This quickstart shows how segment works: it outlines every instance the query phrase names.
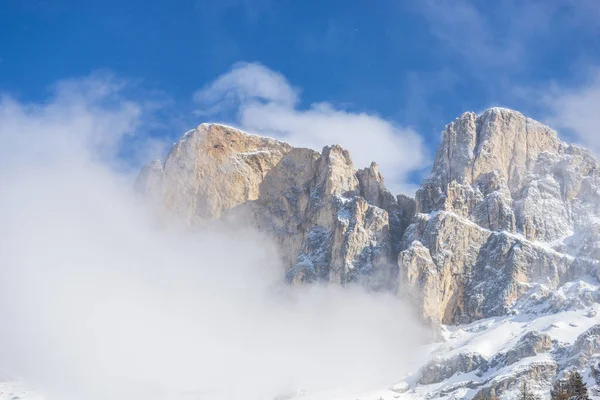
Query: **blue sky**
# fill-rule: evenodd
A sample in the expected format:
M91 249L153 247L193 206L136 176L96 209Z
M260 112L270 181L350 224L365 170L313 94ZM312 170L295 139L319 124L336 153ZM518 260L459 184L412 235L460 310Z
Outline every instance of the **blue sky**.
M405 1L278 1L272 0L176 1L119 1L1 0L0 5L0 92L23 105L45 105L57 100L57 82L90 78L123 82L116 99L139 103L147 114L142 125L155 139L166 138L170 141L201 122L218 120L286 139L298 144L317 147L326 142L342 142L361 161L371 158L383 164L385 175L402 190L419 182L436 150L443 126L465 111L480 111L492 105L507 106L552 124L566 138L598 150L595 128L600 121L594 114L600 99L600 81L597 67L600 63L600 3L594 0L468 1L409 0ZM387 143L369 151L368 137ZM293 124L290 132L283 124Z

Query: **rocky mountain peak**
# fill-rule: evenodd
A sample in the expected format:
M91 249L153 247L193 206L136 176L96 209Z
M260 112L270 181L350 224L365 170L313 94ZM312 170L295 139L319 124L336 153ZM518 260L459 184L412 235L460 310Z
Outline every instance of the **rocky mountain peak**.
M359 186L352 160L348 151L337 145L323 147L319 162L317 179L323 186L324 193L327 195L333 195L351 197L359 194L358 188Z
M360 172L355 169L349 152L339 145L325 146L320 153L311 149L294 148L283 142L246 133L234 128L216 124L203 124L186 134L173 147L164 164L155 162L145 167L137 179L136 187L169 215L192 225L199 225L216 218L249 222L272 237L277 244L290 281L295 282L330 281L344 284L356 281L369 282L369 286L382 286L382 282L396 282L391 276L399 239L412 217L412 211L404 210L397 200L383 185L383 178L375 163ZM403 199L404 203L410 205L410 201Z
M258 198L260 184L269 170L274 167L291 148L288 144L274 139L249 134L234 128L217 124L201 124L195 129L187 132L172 148L162 169L148 166L138 178L136 185L143 192L154 198L156 202L160 203L166 212L179 220L195 225L213 219L219 218L223 212L246 202ZM161 187L157 188L158 181Z
M431 321L453 323L506 313L518 298L535 283L549 284L556 287L570 276L583 273L597 273L597 252L574 243L593 243L598 246L598 237L589 232L597 232L599 195L597 160L588 152L559 140L555 131L515 111L494 107L479 115L466 113L445 128L431 175L424 180L416 195L417 217L402 239L403 247L400 256L400 283L411 293L417 284L424 316ZM429 255L425 254L422 245L428 249Z
M465 113L447 126L444 131L431 174L424 183L424 190L417 195L419 208L425 212L429 212L437 207L437 203L446 186L453 182L470 185L486 174L495 173L506 182L507 188L513 193L520 190L525 177L532 169L539 155L543 153L554 154L564 153L567 145L559 140L555 131L536 121L526 117L517 111L501 108L491 108L478 115L472 112Z
M217 218L236 224L250 224L271 237L278 246L288 282L295 284L323 281L343 285L359 282L371 289L391 291L408 300L424 321L439 328L438 333L448 341L438 347L443 356L434 358L413 377L411 382L394 385L393 397L419 398L421 387L427 398L487 398L493 393L502 396L514 389L521 379L534 379L546 385L568 367L587 368L599 359L598 328L590 325L600 309L600 218L600 170L597 159L585 149L562 142L554 130L513 110L492 108L478 115L468 111L445 127L431 173L423 181L414 199L389 193L376 163L356 171L349 153L339 145L325 146L321 152L250 134L219 124L203 124L185 134L173 147L165 162L155 161L143 168L136 182L136 187L167 215L196 226ZM571 315L578 310L577 325L560 328L559 322L544 326L534 320L537 315ZM492 336L483 347L468 344L489 330ZM503 330L503 323L519 326L519 332L509 338ZM577 332L570 343L562 343L555 338L563 339L567 328ZM503 343L490 351L491 342Z
M515 111L502 108L491 108L478 115L468 111L446 126L431 173L423 182L414 199L393 195L387 190L377 164L356 171L349 153L339 145L325 146L321 152L291 146L274 139L253 135L220 124L203 124L188 132L174 145L165 162L154 162L142 169L136 185L168 214L191 224L201 224L212 219L244 214L256 227L271 235L279 245L290 282L324 280L344 283L360 280L377 281L376 286L393 288L401 296L409 296L426 320L434 324L466 321L506 313L532 284L549 284L556 287L571 276L581 273L596 274L600 247L600 175L597 161L588 151L562 142L552 129Z

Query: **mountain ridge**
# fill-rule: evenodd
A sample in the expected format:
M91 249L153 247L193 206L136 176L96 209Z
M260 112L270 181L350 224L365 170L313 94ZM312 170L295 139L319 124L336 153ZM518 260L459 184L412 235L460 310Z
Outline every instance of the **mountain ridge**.
M516 111L495 107L478 114L466 112L446 126L430 174L424 178L414 198L390 193L375 162L366 168L356 170L349 153L339 145L325 146L321 152L291 146L275 139L248 134L221 124L201 124L176 143L164 163L153 162L143 169L136 182L137 189L168 215L194 226L218 219L234 219L243 214L246 222L271 236L279 248L288 281L292 284L318 282L346 285L357 282L373 290L389 290L410 303L425 322L436 328L446 344L456 342L449 332L464 330L464 336L477 337L468 327L477 323L494 333L498 321L521 327L520 343L505 343L504 354L475 354L466 344L453 344L464 351L451 358L431 362L402 385L410 399L435 395L441 398L481 398L495 393L509 398L524 377L544 376L538 390L547 390L550 383L574 365L584 370L599 360L600 345L591 345L583 357L570 348L581 348L584 344L564 344L519 321L519 314L530 315L533 321L572 312L573 306L597 319L600 288L600 169L597 159L587 150L561 141L556 131ZM498 360L502 357L520 361L526 372L507 381L497 379L511 363ZM575 336L600 344L600 332L592 328ZM560 360L568 350L579 360L575 364ZM464 382L457 376L476 372L471 381ZM585 288L580 292L564 292L569 288ZM462 384L449 384L458 379Z

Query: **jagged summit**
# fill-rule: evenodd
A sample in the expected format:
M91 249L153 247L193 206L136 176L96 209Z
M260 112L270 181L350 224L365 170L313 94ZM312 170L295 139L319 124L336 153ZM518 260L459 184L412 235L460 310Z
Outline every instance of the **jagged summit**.
M554 130L513 110L495 107L478 114L468 111L445 127L430 175L424 179L414 199L390 194L376 163L356 171L349 153L340 146L325 146L321 152L295 147L275 139L253 135L219 124L202 124L175 144L164 163L154 162L143 168L135 185L156 203L166 214L196 226L217 218L249 223L272 237L279 249L289 283L324 281L345 285L356 281L378 290L389 290L409 300L425 322L439 327L451 347L443 361L433 361L416 375L412 383L402 384L402 391L411 390L407 398L419 398L420 389L443 398L468 398L505 393L524 377L541 376L548 381L577 360L579 367L588 368L600 350L600 345L589 349L583 339L559 345L551 332L541 334L539 323L524 324L517 314L571 316L577 306L595 319L600 293L600 167L590 151L562 142ZM497 350L474 350L449 331L477 340L477 330L502 331L502 321L520 328L514 340L488 339L499 343ZM577 332L600 344L600 334L581 328ZM473 377L470 382L454 385L458 373ZM569 352L570 362L559 361L562 353Z
M386 225L390 231L390 255L403 251L402 263L411 263L405 256L415 241L429 249L433 264L440 269L439 246L422 237L419 229L439 235L443 231L440 226L426 227L441 219L454 218L478 239L470 238L464 251L471 257L479 253L468 246L482 247L492 233L498 232L534 243L540 241L551 244L546 247L571 257L597 255L594 245L587 244L596 227L587 216L597 214L597 160L587 151L560 141L554 130L513 110L495 107L478 114L467 112L446 126L430 176L424 179L414 202L404 196L395 197L385 187L383 178L374 161L370 167L355 171L349 152L337 145L326 146L321 153L306 149L298 149L278 140L250 134L222 124L205 123L188 132L173 147L164 164L154 162L144 168L137 181L137 187L157 200L168 213L191 224L201 224L238 208L255 210L262 203L260 226L274 225L264 222L275 217L287 219L293 214L299 224L308 212L316 212L316 207L309 203L324 204L323 196L342 199L362 198L371 207L380 208L388 214ZM452 321L458 315L477 317L454 300L439 311L443 313L432 321ZM291 269L300 251L298 244L286 256ZM477 260L459 262L469 277ZM290 222L279 222L268 229L274 232ZM314 220L314 226L331 225L332 221ZM292 173L287 170L293 165L297 171L283 180L278 176ZM574 237L585 238L583 247L575 243ZM297 203L308 189L312 188L307 199ZM286 201L276 210L271 207L281 201ZM427 259L422 249L415 253ZM296 235L295 231L289 227L287 234ZM411 222L410 232L404 233ZM434 296L427 296L429 304Z
M498 106L493 106L486 109L478 115L482 115L489 112L504 112L511 113L519 114L523 115L517 110L515 110L510 108Z
M559 140L555 131L537 121L527 118L518 112L506 109L494 108L485 111L479 116L472 112L465 113L445 128L432 170L432 174L427 180L442 187L453 181L460 183L472 183L484 174L497 171L500 177L506 180L511 189L518 187L523 174L542 152L556 154L568 146Z
M142 192L150 194L167 212L180 220L193 224L217 218L225 211L257 197L260 183L266 173L292 148L287 144L274 139L248 134L237 129L217 124L201 124L195 129L187 132L172 148L167 157L162 169L146 168L137 180L136 185Z
M255 134L247 132L239 128L229 125L222 123L210 122L206 122L201 124L197 127L185 133L202 132L216 132L220 131L225 132L236 132L246 136L264 138L282 142L278 140L268 136Z
M383 179L375 163L360 172L355 170L349 152L338 145L325 146L320 153L311 149L296 148L274 139L248 134L237 129L218 124L203 124L189 132L172 148L163 167L159 168L152 164L143 169L136 183L137 188L151 198L169 215L192 225L199 225L218 218L242 217L272 236L279 246L290 282L323 280L344 283L361 280L395 282L391 275L395 265L397 249L391 237L399 238L410 221L414 207L401 207L397 199L383 186ZM410 200L401 198L402 204L410 204Z
M376 163L356 171L349 153L340 146L326 146L320 151L293 147L278 140L253 135L219 124L203 124L185 134L173 147L165 162L155 159L141 170L135 187L168 216L196 226L218 218L236 224L251 224L272 237L279 247L288 282L298 284L322 281L344 285L356 282L409 299L423 320L436 327L436 341L420 348L429 357L404 376L377 391L344 397L302 391L278 398L358 400L454 400L515 399L523 381L537 394L546 399L554 382L566 380L572 371L579 371L589 390L590 399L600 399L600 176L597 159L587 150L562 142L555 131L510 109L494 108L480 114L466 113L446 126L431 174L424 179L415 199L390 194ZM0 383L0 399L39 399L13 383Z
M430 177L425 178L416 195L417 218L403 239L406 249L401 255L402 271L400 278L405 279L409 288L417 284L427 318L448 323L505 313L527 287L528 282L540 280L556 286L570 274L595 271L598 251L584 250L573 243L582 239L587 243L596 243L597 239L591 232L597 232L597 226L590 217L598 215L599 186L598 163L590 153L560 141L555 131L512 110L490 109L478 116L467 112L446 127ZM449 240L447 234L455 235Z

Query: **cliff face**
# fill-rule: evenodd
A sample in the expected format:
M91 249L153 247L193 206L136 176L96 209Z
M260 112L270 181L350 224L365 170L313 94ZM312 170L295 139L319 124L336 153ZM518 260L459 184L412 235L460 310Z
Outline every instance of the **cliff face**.
M393 237L399 238L411 220L414 210L413 201L402 197L399 202L383 185L383 179L375 163L368 168L356 172L348 152L339 146L327 146L320 153L309 149L295 148L276 140L250 135L229 127L215 124L204 124L186 134L172 149L165 163L154 162L145 167L138 178L136 187L169 215L192 225L201 225L211 220L220 219L249 222L272 237L278 244L289 282L329 281L344 284L358 281L378 289L395 285L396 256L397 252Z
M292 148L287 144L273 139L247 134L236 129L214 124L203 124L188 132L173 146L165 162L155 161L144 168L136 181L137 188L160 204L169 215L194 226L220 217L223 212L258 197L259 187L265 176Z
M446 127L431 173L423 182L414 200L403 196L394 197L386 188L376 164L357 172L347 151L339 146L327 146L320 152L291 146L276 140L247 134L236 129L216 124L204 124L186 134L172 149L165 162L153 162L143 169L136 183L137 187L171 216L192 225L200 225L214 219L243 220L271 235L279 247L289 281L294 283L324 281L342 284L361 282L373 288L390 290L410 299L425 320L435 324L455 324L507 313L519 298L536 283L556 288L573 277L597 274L600 255L600 173L597 160L586 150L562 142L553 130L512 110L492 108L479 115L467 112Z
M458 323L506 313L519 297L536 282L556 287L572 277L597 273L599 241L600 176L597 161L587 150L561 142L553 130L512 110L493 108L478 116L467 112L446 127L431 174L424 181L416 195L416 218L402 239L402 250L399 256L401 293L410 293L425 318L435 323Z
M217 219L235 225L250 224L271 236L278 245L289 283L327 282L344 285L355 282L376 290L389 290L410 301L423 320L436 327L440 342L422 350L431 356L427 363L387 391L378 392L367 399L445 399L513 398L522 381L533 382L537 393L547 392L556 379L563 379L573 367L590 377L600 361L598 317L600 310L600 171L598 162L587 150L562 142L553 130L512 110L492 108L479 115L467 112L446 127L430 176L424 179L414 199L390 194L376 165L356 171L348 152L339 146L328 146L319 152L248 134L226 126L204 124L186 134L172 149L165 163L156 160L141 171L135 186L168 216L196 227ZM600 385L588 380L592 393L600 394Z
M306 149L294 149L283 158L281 163L263 180L258 199L250 205L253 213L255 225L264 231L272 233L280 246L284 260L289 269L288 280L295 282L309 282L320 280L341 283L367 279L382 282L389 281L389 269L392 263L390 224L388 212L367 200L362 194L360 181L347 151L338 146L324 147L322 154ZM363 184L373 186L377 182L370 182L370 176L363 176ZM396 204L395 200L388 191L390 204ZM376 168L373 164L373 174L377 175Z

